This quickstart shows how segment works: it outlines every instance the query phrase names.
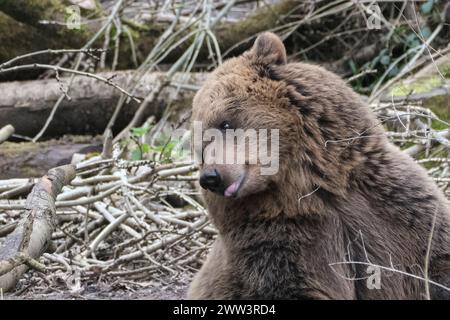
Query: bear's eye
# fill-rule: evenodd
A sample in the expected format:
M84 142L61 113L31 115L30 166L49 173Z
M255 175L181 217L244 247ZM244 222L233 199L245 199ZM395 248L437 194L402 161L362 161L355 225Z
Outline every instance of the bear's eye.
M219 129L222 130L232 129L231 125L228 121L224 121L220 124Z

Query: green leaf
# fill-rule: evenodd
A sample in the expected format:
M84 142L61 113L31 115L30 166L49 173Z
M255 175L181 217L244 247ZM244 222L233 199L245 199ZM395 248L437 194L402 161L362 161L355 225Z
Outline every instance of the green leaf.
M356 65L353 60L350 60L349 63L351 69L353 74L357 74L358 73Z
M144 153L144 154L149 152L150 148L148 144L145 143L141 145L142 152Z
M139 128L132 128L131 130L131 134L136 137L141 137L145 135L149 130L151 128L141 127Z
M150 150L154 152L159 153L162 151L163 146L151 146L153 147L149 147L149 151Z
M137 148L133 150L131 154L131 160L134 161L140 160L142 159L142 155L140 150L141 149Z

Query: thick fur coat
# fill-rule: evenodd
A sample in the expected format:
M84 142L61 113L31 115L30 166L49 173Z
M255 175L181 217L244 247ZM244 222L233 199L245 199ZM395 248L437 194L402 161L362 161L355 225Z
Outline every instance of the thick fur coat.
M218 169L224 181L231 181L244 172L245 178L239 191L234 197L225 197L219 192L203 190L210 217L220 233L204 265L193 281L187 294L191 299L427 299L427 287L421 278L426 278L450 288L450 210L447 200L421 166L389 142L382 126L359 96L338 76L318 66L301 63L287 63L284 45L274 34L264 33L258 37L252 49L240 56L229 60L215 70L196 96L193 105L193 119L203 123L204 129L218 126L226 120L236 128L276 128L280 130L280 169L275 176L259 176L256 165L229 169L225 164ZM450 298L449 292L440 286L429 284L429 292L432 299ZM368 286L374 269L369 265L379 266L379 289ZM434 229L430 249L428 245L434 217Z

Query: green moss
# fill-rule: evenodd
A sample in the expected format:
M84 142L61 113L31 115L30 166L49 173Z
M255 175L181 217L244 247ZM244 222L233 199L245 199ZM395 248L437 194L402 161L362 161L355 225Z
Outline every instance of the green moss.
M434 88L439 86L443 84L443 80L437 76L433 76L425 79L421 79L409 84L400 84L392 89L391 94L394 96L406 96L412 93L423 93L431 91Z
M450 124L450 96L437 96L424 100L423 106L428 108L435 113L438 118ZM437 130L441 130L448 129L448 125L440 121L432 121L432 127Z
M433 89L441 86L450 80L450 61L448 62L439 63L438 67L439 69L439 74L434 66L430 71L428 76L419 78L414 80L410 83L400 83L396 85L392 88L391 93L394 96L406 96L413 93L417 94L429 92ZM443 80L442 75L444 78Z
M450 62L447 63L442 65L441 64L440 70L442 74L446 79L450 79Z
M93 34L87 25L81 25L79 29L70 29L62 25L56 24L42 24L40 21L44 20L49 21L66 22L69 14L68 7L74 4L67 0L2 0L0 3L0 10L14 19L28 26L32 26L39 30L44 36L54 38L58 43L57 47L72 47L77 48L82 46ZM101 14L99 9L92 11L88 11L81 9L81 16L86 16L88 15L92 18L99 17ZM0 30L4 33L3 29Z
M403 144L400 146L400 149L405 150L415 145L415 144L411 142L407 142Z
M417 79L409 83L400 83L392 88L391 93L393 96L400 97L407 96L413 94L420 94L430 92L434 89L449 83L450 77L450 62L446 62L439 65L439 70L445 79L443 79L441 75L437 73L436 69L433 69L428 77ZM438 118L446 122L450 122L450 97L446 95L440 95L422 99L424 107L428 108L436 114ZM433 121L432 126L434 129L439 130L448 129L448 125L440 121Z
M9 16L0 11L0 62L3 62L13 57L29 52L42 49L57 47L57 42L43 35L34 27L18 22Z
M64 8L60 0L1 0L0 10L14 18L19 21L33 25L38 23L40 19L41 20L48 20L53 17L54 19L55 13L63 14Z

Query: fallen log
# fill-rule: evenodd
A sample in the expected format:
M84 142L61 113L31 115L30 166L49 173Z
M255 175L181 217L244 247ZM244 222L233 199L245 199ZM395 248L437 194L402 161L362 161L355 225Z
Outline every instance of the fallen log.
M45 134L46 137L56 137L66 134L72 134L76 135L87 134L93 135L103 133L106 126L115 109L116 104L121 94L117 89L105 83L89 77L75 76L74 81L68 92L70 99L66 99L62 102ZM0 127L10 124L14 126L16 134L32 137L40 131L49 116L54 105L61 95L63 90L67 89L68 78L61 77L59 81L55 79L10 82L0 83ZM165 87L160 93L157 100L151 103L147 108L143 118L154 116L158 119L169 103L176 110L190 106L194 90L182 90L176 95L177 88L171 87ZM144 99L163 76L163 73L151 73L143 76L134 94L139 99ZM132 118L139 104L132 99L121 111L113 129L115 133L124 128ZM110 73L100 73L102 77L109 79L120 87L126 88L135 71L121 71ZM190 86L197 86L205 80L207 74L199 73L190 73L186 83ZM186 75L179 74L174 77L174 83L181 82Z
M0 145L0 179L18 178L39 177L45 174L49 167L55 167L71 163L73 154L78 153L87 154L100 153L102 150L102 140L100 137L96 138L88 137L70 137L66 136L61 139L34 143L30 142L24 142L18 143L6 142ZM0 198L2 198L2 193L0 190Z
M15 229L5 240L0 248L0 290L5 292L13 288L17 282L30 266L37 268L44 267L34 259L41 257L51 240L51 236L56 226L56 210L55 203L56 197L61 191L63 186L69 183L75 176L75 167L71 165L59 167L49 170L47 175L41 178L27 198L26 208L22 218Z

